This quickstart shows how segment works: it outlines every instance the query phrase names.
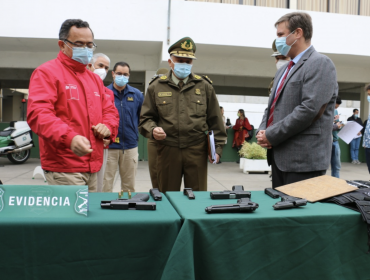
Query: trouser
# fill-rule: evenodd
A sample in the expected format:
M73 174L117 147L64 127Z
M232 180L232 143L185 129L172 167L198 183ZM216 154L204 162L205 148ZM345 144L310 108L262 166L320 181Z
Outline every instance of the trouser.
M187 148L181 148L163 145L158 142L157 145L157 164L159 188L161 192L165 193L167 191L180 191L182 179L184 175L184 184L186 188L191 188L195 191L207 191L207 160L208 156L207 147L207 140L201 143Z
M350 143L350 149L351 159L354 160L358 160L359 149L361 140L361 137L357 137L359 138L353 139Z
M137 147L125 150L117 149L108 149L108 157L107 164L104 176L103 192L112 192L113 188L114 178L118 167L121 180L121 190L126 192L129 190L134 193L135 189L135 177L137 172L138 160L138 148Z
M58 172L44 171L45 175L45 177L49 185L88 185L88 188L89 192L97 192L97 173L70 173Z
M367 163L369 174L370 172L370 148L365 148L366 163Z
M272 150L271 155L272 183L272 187L275 188L288 184L289 184L316 177L321 176L326 174L326 170L317 171L305 172L285 172L280 170L276 165L273 152Z
M97 172L97 192L102 192L103 188L103 183L104 175L106 167L108 156L108 149L104 149L103 152L103 163L101 168L99 172Z
M158 184L157 171L157 142L156 140L148 139L147 145L148 155L148 160L149 170L152 186L154 188L159 188Z
M340 177L339 173L341 168L340 153L339 141L333 141L332 145L331 162L331 176L338 178Z

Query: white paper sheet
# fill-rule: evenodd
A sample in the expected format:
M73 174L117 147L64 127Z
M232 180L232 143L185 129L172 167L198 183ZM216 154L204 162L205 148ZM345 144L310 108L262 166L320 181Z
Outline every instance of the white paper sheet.
M211 150L212 159L214 160L213 163L214 164L216 164L216 151L215 144L214 135L213 131L209 131L210 146Z
M356 122L352 121L348 121L346 125L339 131L338 136L339 137L345 142L348 144L355 138L356 138L358 133L362 130L363 127Z

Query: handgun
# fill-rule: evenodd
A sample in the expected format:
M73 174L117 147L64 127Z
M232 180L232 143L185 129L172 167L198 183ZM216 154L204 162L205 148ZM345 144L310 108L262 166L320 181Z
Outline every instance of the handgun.
M205 210L208 213L249 213L254 211L260 206L256 203L251 201L250 198L245 197L238 200L237 199L237 204L214 205L212 206L206 207Z
M146 202L150 199L148 194L136 194L135 196L130 199L119 199L108 201L101 201L101 208L108 209L129 210L156 210L156 203L154 202Z
M232 191L228 190L226 190L219 192L210 192L210 195L211 199L232 199L249 198L251 197L251 193L248 191L244 191L244 187L241 185L236 185L232 187Z
M189 199L195 199L195 196L192 190L192 188L184 188L184 195L187 195Z
M152 188L154 189L150 189L150 194L155 201L160 201L162 200L162 196L158 189L159 188Z
M277 204L273 205L274 210L278 210L285 209L293 208L301 206L305 206L307 204L307 200L305 199L289 196L285 195L287 196L279 196L281 197L281 201L276 203Z

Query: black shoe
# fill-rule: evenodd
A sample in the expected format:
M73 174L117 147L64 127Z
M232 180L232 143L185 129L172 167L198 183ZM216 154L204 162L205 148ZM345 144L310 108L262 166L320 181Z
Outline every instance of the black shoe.
M223 162L220 161L216 164L221 164Z
M237 160L236 163L239 164L240 164L240 160Z

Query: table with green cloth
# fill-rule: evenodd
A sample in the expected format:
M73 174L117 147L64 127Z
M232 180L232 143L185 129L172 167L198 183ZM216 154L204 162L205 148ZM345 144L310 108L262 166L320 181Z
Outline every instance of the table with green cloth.
M101 209L100 204L101 200L108 200L117 199L117 193L89 193L89 216L71 219L61 218L0 218L0 280L41 280L92 279L96 280L141 279L160 279L165 265L181 226L181 219L164 195L162 201L157 201L157 211L131 210L121 210ZM151 197L149 201L154 201Z
M370 279L370 254L367 254L367 228L359 213L334 204L322 203L309 203L305 206L300 208L281 210L273 210L272 205L281 200L271 198L260 191L253 191L251 200L259 204L259 208L254 213L234 213L206 214L205 207L213 205L236 203L237 199L211 200L209 192L195 192L196 200L190 200L184 194L177 192L167 192L166 195L183 220L183 225L174 245L163 274L161 280L212 280L255 279L259 280L280 279L336 279Z

